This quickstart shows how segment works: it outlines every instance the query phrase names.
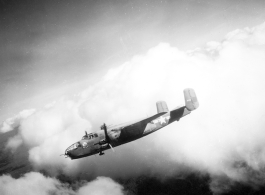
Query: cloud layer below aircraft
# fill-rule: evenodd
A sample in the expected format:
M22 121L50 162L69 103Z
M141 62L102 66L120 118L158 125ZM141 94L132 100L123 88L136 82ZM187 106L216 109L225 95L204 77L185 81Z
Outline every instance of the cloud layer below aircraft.
M21 177L17 179L13 178L8 175L4 175L0 177L0 194L6 195L21 194L21 192L28 195L34 195L38 194L43 195L57 194L70 195L84 195L88 194L95 195L105 194L116 195L120 195L124 194L123 187L111 179L104 177L97 177L94 181L90 182L83 182L79 184L75 184L75 190L69 184L63 183L56 179L55 178L47 177L37 172L30 172Z
M187 52L181 51L164 42L151 49L144 55L139 55L118 67L111 69L100 81L81 92L73 99L62 99L40 110L22 111L29 114L16 116L5 121L1 130L3 133L11 130L15 127L19 127L19 133L7 143L7 147L14 149L23 143L29 147L29 160L36 170L46 170L50 175L54 176L62 172L67 175L88 178L94 178L98 175L120 178L127 178L142 175L155 175L160 177L173 176L183 172L182 167L189 167L190 171L194 170L209 174L212 180L210 188L214 191L222 190L222 186L232 185L233 182L240 182L253 186L260 186L264 180L265 150L264 115L265 117L265 79L264 75L265 69L265 23L255 27L236 30L227 34L222 42L208 42L204 48L198 48ZM191 87L195 89L201 106L190 115L160 131L145 138L117 148L115 153L108 152L102 157L92 157L72 161L58 156L71 144L79 140L86 130L90 132L97 130L102 123L113 124L124 122L155 113L155 102L160 99L165 100L171 109L184 101L182 91L185 87Z

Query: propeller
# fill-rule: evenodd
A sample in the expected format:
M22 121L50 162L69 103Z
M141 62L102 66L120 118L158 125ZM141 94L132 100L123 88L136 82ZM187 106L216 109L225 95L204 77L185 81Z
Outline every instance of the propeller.
M105 123L101 126L102 131L103 129L105 133L105 138L108 145L109 145L113 152L115 152L111 144L110 143L110 139L107 133L107 127Z

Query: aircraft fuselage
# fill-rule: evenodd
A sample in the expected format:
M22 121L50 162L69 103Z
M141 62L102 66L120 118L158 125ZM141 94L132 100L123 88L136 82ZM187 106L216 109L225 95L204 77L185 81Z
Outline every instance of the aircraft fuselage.
M170 124L175 121L177 121L181 118L189 114L199 106L195 93L193 89L184 89L185 105L169 111L165 102L161 101L157 103L157 111L158 113L150 117L145 118L140 120L115 126L107 127L105 124L100 128L103 129L86 135L79 141L73 144L65 150L65 155L72 159L76 159L92 155L99 153L100 155L104 155L103 151L135 140L150 134Z
M127 126L123 126L115 128L108 129L107 134L109 137L111 146L114 147L130 142L145 136L158 130L168 125L186 115L191 112L184 106L179 109L164 113L160 113L153 116ZM103 130L100 130L90 134L86 138L85 136L78 142L77 142L71 146L76 145L77 147L72 150L66 151L67 155L72 159L76 159L96 154L108 149L110 149L110 145L106 142L105 144L106 136Z

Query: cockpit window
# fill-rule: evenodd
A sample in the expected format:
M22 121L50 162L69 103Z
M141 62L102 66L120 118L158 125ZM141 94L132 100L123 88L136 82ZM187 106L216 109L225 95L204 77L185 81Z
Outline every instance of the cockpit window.
M92 134L87 135L89 136L89 139L91 139L95 136Z
M82 137L82 140L87 139L93 139L94 137L98 137L98 134L94 133L89 133L91 134L88 134Z

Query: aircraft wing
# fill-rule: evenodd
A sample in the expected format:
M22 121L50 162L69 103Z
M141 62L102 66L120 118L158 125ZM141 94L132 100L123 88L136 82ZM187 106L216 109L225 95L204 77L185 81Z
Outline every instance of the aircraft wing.
M148 123L157 118L160 116L161 116L167 113L168 112L161 112L151 117L143 119L144 120L137 121L140 122Z
M118 125L110 126L107 127L109 130L116 129L121 127L124 128L132 125L139 122L144 122L148 123L157 118L160 116L164 115L164 114L168 112L161 112L151 117L144 117L146 118L139 119L132 121L124 123Z
M177 120L177 121L182 117L186 115L191 113L191 111L188 111L185 106L180 106L182 107L178 107L170 111L170 116L169 123L171 123Z

